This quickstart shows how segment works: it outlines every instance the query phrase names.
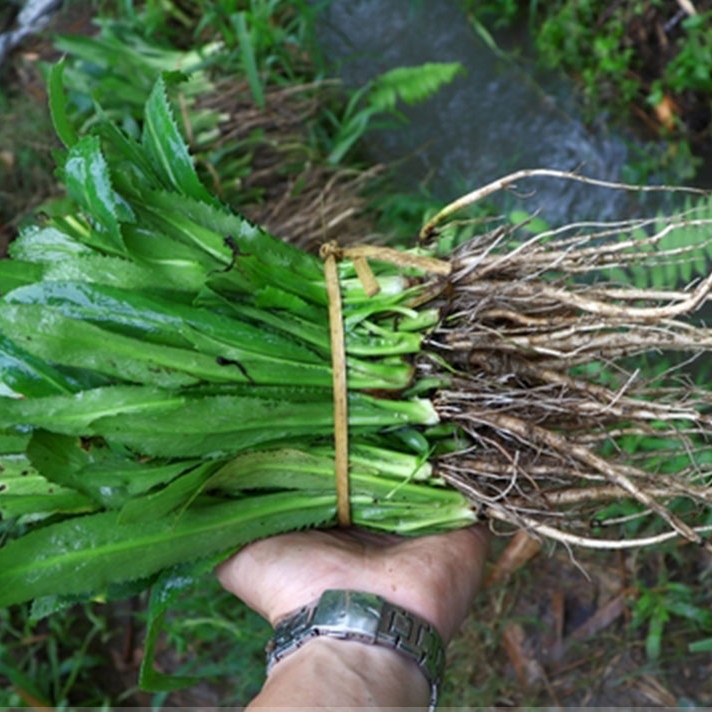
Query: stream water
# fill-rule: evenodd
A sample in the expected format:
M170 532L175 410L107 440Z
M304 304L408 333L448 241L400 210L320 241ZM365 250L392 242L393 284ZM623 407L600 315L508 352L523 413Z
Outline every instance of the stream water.
M550 168L578 171L594 178L619 181L634 139L609 128L603 120L593 128L582 122L574 88L565 77L537 74L522 63L502 59L476 34L456 0L332 0L324 10L317 34L325 55L348 86L360 86L376 75L397 66L413 66L428 62L460 62L467 71L426 103L403 110L409 121L398 128L369 132L367 148L371 160L395 163L404 190L425 182L437 198L447 201L521 168ZM640 198L627 193L559 180L535 179L521 183L522 190L536 192L524 203L517 204L530 212L537 210L553 225L580 219L614 219L641 213ZM660 199L646 199L647 209L658 207ZM503 37L503 50L520 39ZM506 198L509 207L514 199Z

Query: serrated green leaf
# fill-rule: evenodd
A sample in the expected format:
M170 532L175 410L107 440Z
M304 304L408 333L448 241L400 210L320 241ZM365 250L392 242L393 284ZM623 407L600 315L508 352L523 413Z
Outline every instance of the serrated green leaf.
M149 518L160 517L168 515L178 510L183 511L194 499L198 495L216 467L214 462L204 462L199 465L185 472L159 491L127 502L121 509L120 522L125 523L139 522Z
M119 257L93 253L72 255L60 260L48 263L45 268L43 278L47 281L80 281L118 287L128 290L141 290L178 288L183 285L167 282L148 267Z
M117 176L117 187L122 188L128 181L135 190L137 182L141 185L151 189L160 189L162 185L159 175L147 156L144 148L137 140L123 132L108 118L102 109L98 106L97 110L99 121L95 129L96 133L103 138L116 154L124 160L123 166L128 173Z
M102 469L103 461L114 459L112 451L101 443L91 443L83 444L79 439L44 431L36 431L28 444L27 456L34 467L50 481L84 494L101 507L112 509L122 506L128 498L125 482L116 478Z
M161 179L165 187L174 189L177 193L211 204L219 204L201 183L196 173L186 145L175 122L168 102L164 80L160 79L155 85L146 104L145 111L142 144L154 169Z
M78 438L42 431L35 431L28 445L27 455L33 468L43 474L46 480L72 489L82 493L90 500L110 509L122 508L129 500L141 495L145 495L157 487L168 485L185 473L190 472L205 464L194 460L171 462L140 462L132 455L120 455L100 442L91 441L82 443ZM151 499L151 494L139 499L146 502Z
M301 342L316 348L316 352L326 356L330 353L330 342L328 334L324 327L327 322L327 314L317 308L311 307L294 295L284 292L279 292L280 304L287 305L287 310L281 310L274 304L271 309L257 294L254 302L261 308L254 308L235 301L231 302L209 290L205 290L199 297L197 303L202 304L204 295L209 294L215 297L215 303L228 308L239 317L295 337ZM361 353L358 349L359 342L349 334L347 338L347 353ZM286 313L307 313L311 319L302 319L297 316L288 317Z
M103 237L103 241L107 250L116 254L123 254L125 250L121 238L119 226L119 202L113 188L108 165L101 151L99 139L94 136L85 136L70 148L64 167L64 181L70 195L81 207Z
M198 254L196 250L172 239L160 231L126 226L124 230L124 242L131 257L139 266L147 266L156 276L157 282L172 288L197 292L204 286L207 276L216 267L211 258L203 254Z
M318 456L295 449L282 449L247 453L232 459L220 467L209 480L206 486L209 490L217 490L234 495L246 490L285 488L295 490L318 490L328 487L334 476L334 464L333 457Z
M196 398L187 397L180 409L163 412L159 410L121 414L92 422L91 432L114 442L119 442L140 453L158 457L228 457L248 448L261 445L311 439L332 434L333 430L333 415L330 401L292 402L286 400L239 396L220 396ZM383 427L414 424L432 424L437 417L429 404L423 400L405 402L373 399L353 393L349 400L349 422L356 433L360 427L371 426Z
M4 518L12 518L25 515L44 516L55 514L73 514L93 511L96 507L89 497L70 488L59 485L50 481L36 472L27 460L16 458L15 461L0 456L0 515Z
M123 381L170 388L192 385L204 380L221 383L250 381L249 377L239 368L226 368L213 357L189 350L154 344L107 331L91 324L64 316L57 310L34 304L5 304L0 312L0 331L34 356L56 364L90 370Z
M143 411L154 410L165 413L183 406L185 402L184 396L154 388L146 388L138 386L108 386L67 396L53 396L21 400L8 400L0 412L0 427L6 428L25 423L34 427L45 428L54 432L70 435L80 435L91 434L90 427L95 420L125 412L139 413Z
M159 457L199 457L205 455L231 454L260 443L330 435L333 430L330 393L326 388L315 399L294 401L244 396L189 396L157 389L126 386L110 386L71 395L8 401L0 413L0 427L13 427L20 424L68 435L88 436L99 435L115 443L122 443L138 452ZM427 401L390 401L354 394L350 398L350 422L355 429L364 426L382 427L413 424L432 424L438 418Z
M130 524L121 524L117 511L72 518L31 532L0 549L0 608L46 595L79 594L103 590L113 583L138 579L177 564L192 561L241 546L251 541L281 532L331 523L335 514L335 496L330 494L317 496L279 493L230 502L213 502L208 506L188 510L177 521L172 517L156 519Z
M178 388L197 384L202 381L216 383L250 383L276 385L296 383L314 386L329 386L331 382L331 368L328 362L308 362L298 355L298 345L287 346L298 361L261 352L257 345L230 343L220 333L221 326L204 315L205 327L202 332L189 324L183 330L183 336L200 351L160 344L110 331L63 314L58 309L36 304L5 304L0 313L0 331L30 354L54 364L82 369L123 381L167 388ZM410 378L411 367L398 359L391 361L384 359L377 363L348 359L349 374L354 388L403 388ZM277 335L262 332L260 341L267 351L278 341Z
M39 263L60 261L69 256L80 254L91 254L91 249L79 241L73 236L53 226L44 227L32 226L21 233L10 245L9 252L13 260L24 260Z
M323 265L316 257L299 249L285 241L278 239L259 226L240 215L232 213L225 209L192 200L176 201L171 194L164 192L151 193L145 204L147 208L172 218L170 224L177 230L188 232L196 225L212 232L214 234L200 233L205 238L204 250L215 255L228 265L233 256L233 252L225 240L228 236L234 239L240 253L244 255L258 255L266 264L291 271L292 278L297 275L308 281L316 281L323 282ZM276 282L275 286L288 287L283 282ZM188 218L184 223L180 217Z
M315 454L292 448L252 452L241 455L223 464L212 476L205 485L206 491L217 490L235 495L243 492L263 489L326 490L332 486L334 475L334 463L333 450L327 450L325 454ZM352 495L365 495L394 502L402 500L412 503L421 502L430 504L464 502L460 495L448 489L435 490L431 487L408 481L416 473L415 468L394 478L388 464L383 468L375 452L396 459L394 452L365 448L368 458L356 458L356 464L350 459L350 490ZM404 459L396 464L402 466L403 460L411 464L416 459L407 455L400 455Z
M231 358L265 358L273 360L274 365L288 366L289 361L324 365L324 359L295 341L273 331L189 305L180 303L174 294L169 297L161 297L156 292L148 294L111 286L77 281L52 281L25 286L6 295L7 304L30 304L54 307L65 316L107 326L125 333L133 333L157 343L181 347L198 345L199 334L214 339L217 345L212 350L208 349L204 353Z

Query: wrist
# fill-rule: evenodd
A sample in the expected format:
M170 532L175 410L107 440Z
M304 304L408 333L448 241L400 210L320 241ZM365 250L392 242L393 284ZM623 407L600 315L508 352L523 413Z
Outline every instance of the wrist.
M340 640L324 637L316 637L308 640L297 650L270 669L264 688L253 704L257 706L279 706L280 699L300 700L303 704L324 707L416 707L427 708L431 689L417 664L391 649L350 640Z

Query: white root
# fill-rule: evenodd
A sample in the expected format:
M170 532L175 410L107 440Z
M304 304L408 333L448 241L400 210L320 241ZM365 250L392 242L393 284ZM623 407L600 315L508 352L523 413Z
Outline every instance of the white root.
M676 538L680 535L675 531L669 531L647 537L632 539L616 540L600 539L569 533L539 522L532 518L525 515L513 516L501 508L485 508L482 513L487 518L502 521L519 527L523 526L532 533L564 544L602 550L618 550L653 546ZM694 528L695 536L702 541L702 535L712 531L712 524ZM712 551L710 543L705 541L704 545L708 551Z
M427 239L433 232L437 225L455 213L480 201L498 192L515 187L516 181L527 178L548 177L575 181L600 187L637 192L664 192L679 191L701 195L707 195L707 191L695 188L683 188L671 186L636 186L623 183L600 180L591 178L571 172L549 169L523 169L496 180L489 184L469 193L454 201L441 210L422 227L420 234L420 239Z
M685 319L712 300L712 273L690 281L687 287L660 283L660 270L651 289L611 281L608 270L666 266L665 276L693 273L683 262L689 256L698 271L712 244L712 220L691 209L681 216L605 223L575 223L515 242L512 229L500 227L461 246L453 257L451 275L435 281L431 294L444 317L426 345L434 355L429 374L438 373L438 359L446 361L451 387L439 390L435 404L443 420L457 424L470 440L461 453L445 456L438 462L441 475L492 518L569 545L614 549L652 545L679 536L712 551L712 543L702 537L712 526L695 526L695 514L712 509L712 473L708 464L712 438L712 392L695 386L683 370L712 348L712 328ZM634 516L652 516L669 530L649 537L617 541L598 539L581 532L601 502L632 499L644 510ZM556 177L617 189L644 191L677 189L623 185L552 170L520 171L472 192L449 205L424 226L420 237L430 237L442 222L457 211L525 178ZM643 377L651 368L626 359L655 358L657 354L682 355L673 365L666 364L649 383ZM647 441L646 449L630 453L624 444L637 437ZM689 502L688 514L681 515L680 500Z

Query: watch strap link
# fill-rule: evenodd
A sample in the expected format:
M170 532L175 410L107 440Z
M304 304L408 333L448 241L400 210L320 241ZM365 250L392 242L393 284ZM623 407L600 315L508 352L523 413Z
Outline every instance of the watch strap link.
M434 710L445 665L445 652L441 638L433 626L423 619L377 595L358 591L326 590L319 600L300 609L277 623L274 635L267 647L267 672L279 661L296 650L313 637L324 636L384 646L398 651L416 663L424 674L431 687L430 709Z

